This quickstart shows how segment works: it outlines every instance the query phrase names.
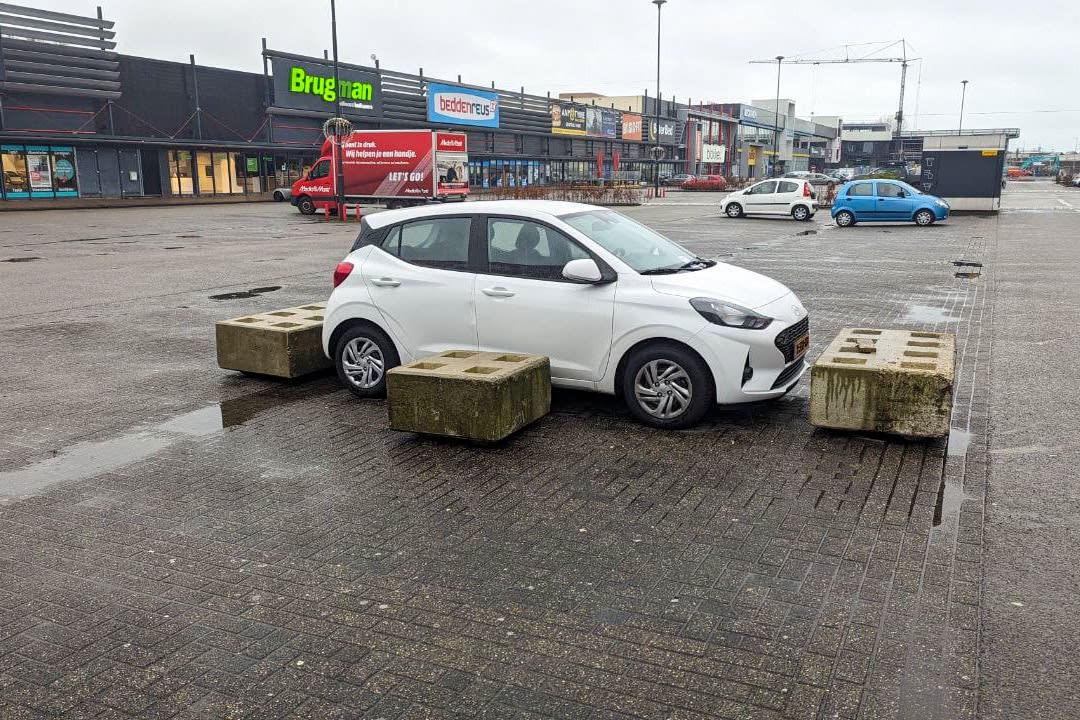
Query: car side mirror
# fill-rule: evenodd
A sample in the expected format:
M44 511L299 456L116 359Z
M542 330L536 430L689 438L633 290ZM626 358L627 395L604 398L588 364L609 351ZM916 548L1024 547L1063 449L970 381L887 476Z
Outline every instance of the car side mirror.
M570 260L564 267L562 271L562 276L566 279L574 282L587 283L598 283L602 281L603 277L599 267L593 259L589 258Z

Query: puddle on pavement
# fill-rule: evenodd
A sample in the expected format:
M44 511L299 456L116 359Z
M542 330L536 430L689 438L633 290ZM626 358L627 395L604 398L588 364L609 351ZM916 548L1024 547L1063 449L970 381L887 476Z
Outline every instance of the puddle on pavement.
M162 422L137 428L116 437L100 441L77 443L61 450L54 456L14 471L0 472L0 501L34 495L57 483L88 479L149 458L180 441L209 436L228 428L244 424L265 410L330 393L340 388L335 384L327 383L304 392L284 395L275 391L264 391L221 402L179 415Z
M818 231L816 230L805 230L800 232L796 233L796 236L803 236L816 235Z
M901 322L908 323L924 323L928 324L945 323L953 321L959 318L955 315L947 313L944 309L937 307L922 305L911 305L907 309Z
M984 266L981 262L973 261L957 260L951 262L954 266L961 267L976 267L980 268Z
M955 272L953 277L964 279L970 279L979 278L982 274L979 272Z
M964 500L974 498L964 493L961 483L943 480L939 490L932 523L932 527L940 527L944 518L958 518L961 507Z
M165 245L164 250L173 250L182 249L185 247L183 246L166 246Z
M276 291L282 288L279 286L268 286L266 287L253 288L249 290L208 296L210 300L217 300L246 299L255 297L262 294Z
M947 453L948 456L962 456L966 455L972 436L972 432L951 428L948 438Z
M2 261L2 262L15 263L30 262L43 259L38 256L28 256L26 257L19 257L9 258Z

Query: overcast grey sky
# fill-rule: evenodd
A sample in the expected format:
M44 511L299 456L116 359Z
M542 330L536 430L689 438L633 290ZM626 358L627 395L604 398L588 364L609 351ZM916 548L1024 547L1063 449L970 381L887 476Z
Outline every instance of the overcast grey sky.
M962 78L969 80L964 127L1021 127L1020 147L1071 150L1080 142L1080 3L1075 0L893 0L886 2L671 0L663 7L662 93L683 100L746 101L775 95L776 67L747 63L776 56L837 57L843 45L906 39L923 60L909 68L905 126L926 129L955 128L958 118ZM385 67L452 79L460 73L466 82L543 92L595 91L610 94L635 94L655 87L656 6L643 0L337 0L341 60L366 64L374 52ZM34 7L90 15L100 3L107 18L117 22L119 52L182 61L193 51L201 64L260 71L260 38L266 37L271 48L319 56L331 44L328 0L14 0ZM895 113L899 97L900 64L783 66L780 95L796 99L798 115L840 115L847 119L872 119Z

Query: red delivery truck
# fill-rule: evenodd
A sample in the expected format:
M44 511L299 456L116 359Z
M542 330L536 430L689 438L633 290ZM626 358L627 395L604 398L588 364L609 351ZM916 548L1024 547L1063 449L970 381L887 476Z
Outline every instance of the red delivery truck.
M366 130L353 132L340 141L331 137L324 142L319 160L291 187L291 202L304 214L313 214L319 209L334 209L337 201L335 162L341 157L345 200L349 203L382 201L390 208L433 201L465 200L469 192L467 140L464 133L423 130Z

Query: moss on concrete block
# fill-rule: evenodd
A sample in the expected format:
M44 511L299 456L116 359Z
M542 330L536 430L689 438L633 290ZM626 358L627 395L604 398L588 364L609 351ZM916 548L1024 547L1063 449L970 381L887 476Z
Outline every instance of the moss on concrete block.
M294 378L330 367L331 363L323 353L321 344L324 304L311 304L220 321L215 326L217 360L221 368L288 378Z
M833 341L817 360L811 371L811 423L821 427L889 433L912 437L939 437L948 435L952 408L955 352L955 338L950 334L881 329L845 328Z
M487 442L499 441L550 412L550 365L547 357L520 354L450 351L391 369L387 374L387 386L390 427L396 430L462 438Z

